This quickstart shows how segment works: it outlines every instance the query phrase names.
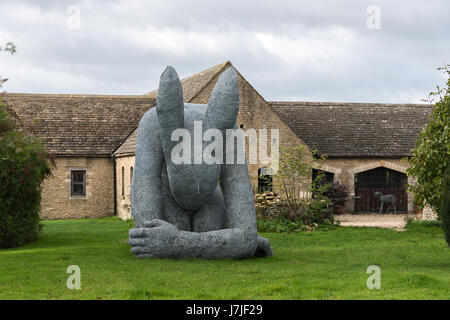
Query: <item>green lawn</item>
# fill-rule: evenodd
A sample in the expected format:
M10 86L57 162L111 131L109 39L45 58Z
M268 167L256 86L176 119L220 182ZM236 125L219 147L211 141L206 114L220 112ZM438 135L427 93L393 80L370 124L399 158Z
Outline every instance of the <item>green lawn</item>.
M406 232L398 232L387 229L336 227L331 230L322 230L297 234L263 234L270 239L274 254L272 258L258 258L238 261L230 260L213 261L192 259L178 260L137 259L131 254L126 235L131 222L113 218L94 220L45 221L42 240L18 249L0 250L0 299L383 299L448 299L450 283L450 252L444 240L443 233L436 225L420 223L410 223ZM69 265L78 265L81 269L81 290L69 290L66 286L67 275L66 270ZM381 269L381 290L369 290L366 286L367 275L366 270L369 265L378 265Z

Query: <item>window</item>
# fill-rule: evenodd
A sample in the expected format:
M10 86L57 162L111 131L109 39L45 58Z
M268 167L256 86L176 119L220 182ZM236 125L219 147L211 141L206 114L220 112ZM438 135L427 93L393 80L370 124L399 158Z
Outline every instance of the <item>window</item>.
M74 196L85 196L86 194L86 171L71 171L71 195Z
M272 192L273 190L273 176L268 174L268 169L266 168L261 168L259 169L258 170L258 193L262 193L266 191Z
M133 173L133 168L131 165L130 170L130 185L132 183Z
M329 172L318 169L312 169L312 182L318 183L317 184L317 186L322 186L326 185L330 186L333 184L334 178L334 173ZM313 198L317 196L318 189L314 188L313 194Z
M122 171L121 183L122 181L121 186L121 195L124 196L124 183L125 179L124 174L124 168L123 166L121 171Z

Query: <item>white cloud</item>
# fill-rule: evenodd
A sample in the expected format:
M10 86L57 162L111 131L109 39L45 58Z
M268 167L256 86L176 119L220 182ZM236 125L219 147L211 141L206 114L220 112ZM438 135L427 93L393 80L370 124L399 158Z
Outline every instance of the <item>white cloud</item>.
M313 65L318 68L325 62L338 56L343 56L348 52L350 47L355 42L355 33L342 27L333 26L324 30L320 29L305 30L295 37L284 35L280 35L272 33L256 33L255 37L266 51L276 56L284 63L290 65Z
M367 7L371 3L358 0L339 2L329 0L318 2L280 0L275 7L271 2L232 0L226 2L169 0L163 1L116 0L96 2L85 0L39 1L23 0L0 3L0 44L11 40L17 45L18 53L11 57L4 53L0 54L0 76L11 78L6 88L12 92L141 94L155 88L161 72L167 64L174 65L181 76L186 76L229 59L267 100L277 100L418 102L443 80L435 68L449 61L450 47L448 39L450 3L438 0L428 3L378 0L377 4L381 10L381 30L366 29ZM80 30L68 30L66 6L74 4L80 6L81 26Z

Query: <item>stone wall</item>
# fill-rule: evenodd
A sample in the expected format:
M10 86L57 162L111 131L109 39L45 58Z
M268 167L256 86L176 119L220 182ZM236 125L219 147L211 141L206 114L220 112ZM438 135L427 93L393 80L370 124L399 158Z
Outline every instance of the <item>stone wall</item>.
M432 220L436 220L438 219L438 215L437 214L430 206L427 205L423 208L422 213L422 220L427 220L431 221Z
M122 219L130 219L131 217L130 190L132 174L132 170L134 169L135 156L128 156L126 157L122 157L116 158L116 183L117 205L117 216Z
M66 219L83 218L87 217L92 218L96 218L114 215L114 190L113 163L112 159L108 158L70 157L56 157L56 169L53 170L53 176L45 180L43 184L43 188L41 206L41 218L46 219ZM86 170L86 196L71 196L71 170Z

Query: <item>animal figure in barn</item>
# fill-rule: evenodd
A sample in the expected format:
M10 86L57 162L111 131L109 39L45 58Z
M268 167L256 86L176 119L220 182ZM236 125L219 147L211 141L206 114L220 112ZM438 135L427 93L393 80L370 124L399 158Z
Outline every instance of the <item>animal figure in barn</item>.
M384 204L386 204L388 206L386 208L390 208L388 207L390 205L393 207L395 215L396 213L396 208L395 204L396 200L396 196L391 194L385 195L384 195L380 192L378 191L374 193L375 197L380 201L380 208L379 213L380 215L383 211Z

